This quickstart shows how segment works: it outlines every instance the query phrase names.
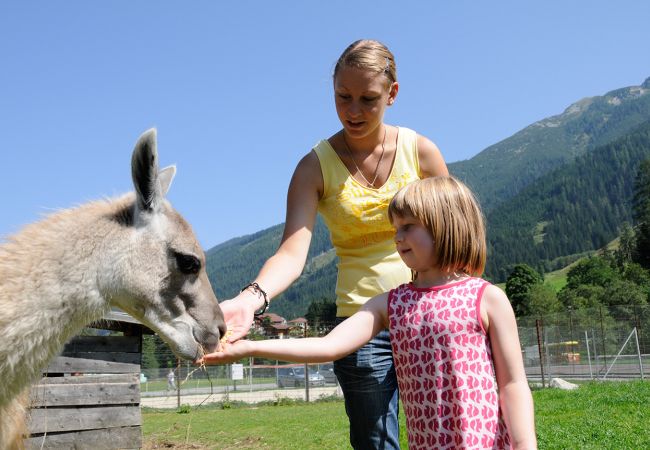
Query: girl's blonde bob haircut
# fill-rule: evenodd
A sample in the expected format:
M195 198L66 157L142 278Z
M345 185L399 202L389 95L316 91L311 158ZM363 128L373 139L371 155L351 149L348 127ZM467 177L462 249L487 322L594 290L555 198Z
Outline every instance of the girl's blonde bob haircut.
M479 276L484 272L486 257L486 235L483 216L478 201L467 186L452 176L440 176L416 181L405 186L396 193L389 205L388 214L392 224L394 217L414 217L428 228L434 242L435 266L446 272L461 272L474 276Z

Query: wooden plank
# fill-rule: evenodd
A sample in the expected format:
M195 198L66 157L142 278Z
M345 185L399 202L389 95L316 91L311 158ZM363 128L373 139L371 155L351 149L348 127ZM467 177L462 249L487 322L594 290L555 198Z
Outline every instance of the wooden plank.
M25 440L26 448L30 450L47 449L84 449L103 450L126 449L139 449L142 445L142 432L140 427L122 427L118 428L114 428L66 433L60 434L52 434L33 436Z
M82 384L89 383L87 384L106 383L139 383L139 374L135 373L126 373L124 374L83 374L76 376L66 376L44 377L37 383L34 386L41 384Z
M141 339L137 336L77 336L72 339L66 344L62 353L73 352L103 352L138 353L141 351Z
M96 405L140 404L140 385L139 381L134 380L130 383L108 383L104 382L86 383L64 383L40 384L32 387L30 394L30 404L31 408L38 407L69 406ZM83 377L66 377L70 379Z
M28 428L32 434L41 433L53 433L122 427L141 426L141 414L139 405L130 406L73 407L69 408L54 407L50 408L37 408L30 411Z
M104 318L88 325L87 328L92 328L102 330L122 331L125 335L140 336L147 334L153 335L155 333L137 320L121 310L114 309L105 314Z
M91 323L85 328L89 328L101 330L108 330L121 332L125 335L132 336L141 336L144 334L148 334L152 335L156 333L145 327L146 326L131 323L108 320L103 320Z
M98 360L131 364L140 364L141 358L141 353L129 353L107 352L64 352L61 356L80 359Z
M53 359L48 366L43 372L44 374L51 373L115 373L140 373L140 364L119 362L106 361L83 358L75 358L60 356Z

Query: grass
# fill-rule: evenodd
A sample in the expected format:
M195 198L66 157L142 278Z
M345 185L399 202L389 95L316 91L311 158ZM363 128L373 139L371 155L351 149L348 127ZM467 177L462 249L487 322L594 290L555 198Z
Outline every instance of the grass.
M143 410L143 426L146 449L160 448L229 449L348 449L347 421L342 400L319 401L308 404L279 398L274 403L252 407L240 407L230 404L211 408L202 407L197 409L181 408L187 413ZM628 382L587 382L574 391L551 389L533 391L539 449L633 449L650 448L650 383L646 381ZM404 415L400 414L402 428L401 445L406 450Z
M555 292L559 292L567 283L567 273L570 267L571 266L552 272L547 273L544 278L545 283L549 284L553 288Z
M169 448L173 445L193 445L187 448L230 450L228 449L348 449L347 421L342 400L321 401L313 403L295 402L288 400L279 400L277 406L263 405L258 407L204 408L195 409L186 414L180 414L176 412L153 412L143 411L143 429L146 443L145 448Z
M650 403L650 382L644 381L634 382L591 382L583 385L576 391L563 391L552 389L534 391L536 423L538 435L539 449L650 449Z

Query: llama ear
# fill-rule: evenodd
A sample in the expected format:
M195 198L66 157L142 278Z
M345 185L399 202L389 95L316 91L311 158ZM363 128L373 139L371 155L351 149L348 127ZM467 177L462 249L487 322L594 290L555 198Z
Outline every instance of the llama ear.
M175 176L176 172L176 165L171 165L160 170L158 176L163 197L167 194Z
M143 133L138 140L135 146L132 157L132 177L136 193L138 209L144 211L151 211L156 210L163 197L161 186L159 182L159 176L156 137L156 129L152 128Z

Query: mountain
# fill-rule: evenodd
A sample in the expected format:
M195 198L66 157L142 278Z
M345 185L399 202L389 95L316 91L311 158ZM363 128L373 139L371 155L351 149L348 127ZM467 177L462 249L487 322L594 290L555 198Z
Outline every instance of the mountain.
M485 275L499 281L504 281L515 263L527 263L542 272L560 269L586 252L600 248L617 237L623 222L632 223L632 202L635 180L641 161L650 158L650 119L627 134L576 158L572 161L534 181L512 198L487 214L489 256Z
M604 95L581 100L571 105L561 114L538 121L510 137L486 149L470 159L449 164L450 172L471 186L479 198L487 217L489 244L487 276L496 281L503 281L505 273L513 263L528 262L535 267L548 269L573 254L594 249L624 220L629 220L623 203L629 194L629 185L620 188L620 195L607 198L607 214L591 214L595 219L589 220L587 212L599 211L602 186L594 187L592 178L601 177L606 186L617 186L634 178L634 161L643 156L637 150L608 177L601 167L607 160L606 154L616 154L627 135L642 136L645 122L650 121L650 77L642 85L617 89ZM265 260L275 252L281 239L283 223L251 235L235 238L206 251L208 274L219 299L230 298L255 277ZM319 217L314 231L306 268L300 278L286 291L272 302L270 310L289 319L304 315L312 300L324 298L333 299L337 259L332 250L327 229ZM589 228L590 244L580 237L580 233ZM585 206L576 202L576 198L588 199L592 202ZM572 217L573 222L563 222L557 217ZM599 162L595 168L590 163L593 155ZM584 189L579 192L572 191L574 184ZM574 234L567 231L567 224L575 230ZM582 179L592 180L585 184ZM578 205L572 210L570 204Z
M527 127L508 138L487 148L469 160L448 164L451 173L468 184L477 195L484 210L489 211L515 195L532 182L558 167L591 150L623 135L650 118L650 77L642 85L618 89L601 96L583 99L571 105L561 114L541 120Z

